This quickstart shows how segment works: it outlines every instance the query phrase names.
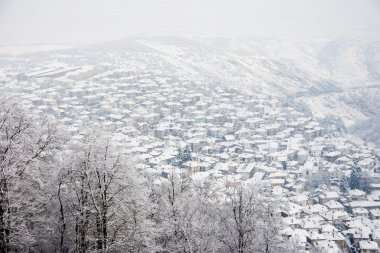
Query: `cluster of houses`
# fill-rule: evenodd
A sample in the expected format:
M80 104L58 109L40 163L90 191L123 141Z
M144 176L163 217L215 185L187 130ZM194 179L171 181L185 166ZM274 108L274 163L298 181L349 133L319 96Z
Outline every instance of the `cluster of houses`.
M370 145L362 144L343 133L333 133L326 130L316 121L279 100L257 94L226 88L209 87L207 79L177 75L165 75L154 69L146 69L136 66L122 68L107 66L100 69L92 66L73 67L61 66L24 73L9 73L0 79L0 84L9 95L15 94L24 106L37 114L50 115L59 121L76 141L81 141L87 128L100 127L111 132L113 140L121 152L133 156L137 167L145 172L168 178L173 173L190 176L195 180L205 180L215 186L227 183L231 186L261 184L270 189L273 195L287 203L281 211L286 228L281 233L293 239L301 253L317 247L328 252L353 252L372 253L379 252L380 238L380 174L379 151ZM351 189L347 184L354 166L360 168L361 175L368 185L366 192L360 189ZM184 150L190 151L190 156L183 159Z

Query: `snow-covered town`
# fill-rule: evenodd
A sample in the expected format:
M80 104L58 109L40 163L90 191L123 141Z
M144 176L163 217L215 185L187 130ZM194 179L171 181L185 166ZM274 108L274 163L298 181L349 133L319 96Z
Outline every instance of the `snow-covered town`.
M0 0L0 253L380 253L380 0L75 0Z
M80 142L88 129L105 128L122 153L134 158L135 165L140 171L168 179L174 174L208 183L215 190L226 184L230 187L258 185L270 191L272 195L284 203L279 211L285 225L281 232L284 237L293 238L299 252L307 252L316 246L326 252L350 252L373 253L379 252L380 237L380 152L376 147L344 132L331 122L323 124L279 99L253 92L246 92L228 88L210 88L207 78L169 74L153 67L148 72L133 66L121 68L116 65L104 63L100 68L90 65L55 64L36 66L23 72L10 72L5 67L0 83L7 96L15 96L27 110L41 116L47 116L59 122L72 138L72 142Z

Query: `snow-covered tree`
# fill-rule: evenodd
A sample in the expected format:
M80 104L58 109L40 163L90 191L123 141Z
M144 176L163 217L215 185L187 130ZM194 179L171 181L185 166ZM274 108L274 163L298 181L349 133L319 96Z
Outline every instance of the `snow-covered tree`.
M151 239L152 225L149 220L146 208L148 193L145 188L146 183L142 177L138 175L132 167L127 165L125 159L118 154L109 141L97 133L92 133L80 144L73 148L72 156L68 156L61 173L63 180L62 184L58 184L58 193L62 187L65 191L57 196L59 210L64 209L67 231L67 236L63 239L68 240L67 244L75 246L69 250L79 252L86 252L90 251L105 252L116 250L127 252L150 252L153 243ZM63 220L61 214L58 220Z
M189 146L186 146L184 150L178 149L178 153L176 159L176 164L180 166L181 166L188 161L192 161L191 150Z
M356 166L352 168L349 180L349 185L351 189L358 189L360 185L360 178L361 176L359 171L357 167Z
M1 99L0 102L0 252L10 252L31 250L35 247L37 243L41 244L44 240L46 230L48 230L43 207L47 200L48 195L44 193L46 183L49 179L49 174L50 164L53 159L54 151L60 146L59 136L57 133L57 129L46 121L40 121L30 118L26 112L19 108L17 104L13 103L11 99Z
M159 250L163 252L187 252L191 253L198 252L217 252L215 232L216 228L216 224L213 218L214 210L212 203L208 201L209 194L205 189L189 181L183 179L178 175L174 174L167 180L160 180L160 182L156 187L154 195L159 207L154 215L155 220L158 233L157 240Z
M191 151L190 147L188 146L186 146L182 153L182 161L185 162L190 161L192 160Z
M228 196L218 212L218 240L221 242L220 247L220 252L235 252L239 253L250 252L279 252L283 244L280 234L281 223L279 221L279 217L275 207L275 203L261 194L259 189L247 189L243 187L231 188Z
M346 176L344 176L340 179L339 184L340 192L344 194L348 192L347 191L348 184Z

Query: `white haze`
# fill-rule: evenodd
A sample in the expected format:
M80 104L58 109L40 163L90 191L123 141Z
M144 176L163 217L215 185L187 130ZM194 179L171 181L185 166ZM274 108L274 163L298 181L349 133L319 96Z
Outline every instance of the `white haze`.
M123 38L133 35L159 33L182 35L187 34L232 35L244 35L276 37L297 39L321 37L371 37L379 35L380 27L380 1L374 0L0 0L0 45L51 44L83 44Z

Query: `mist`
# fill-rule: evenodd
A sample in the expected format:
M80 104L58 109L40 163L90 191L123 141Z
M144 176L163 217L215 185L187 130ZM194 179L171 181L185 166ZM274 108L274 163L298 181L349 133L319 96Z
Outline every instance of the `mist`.
M380 2L375 0L276 0L195 0L191 1L183 0L74 0L61 1L57 0L34 0L30 1L16 0L0 0L0 45L53 43L58 44L82 44L106 41L144 34L155 34L159 33L175 35L193 34L271 37L297 39L327 37L359 37L378 36L380 29Z

